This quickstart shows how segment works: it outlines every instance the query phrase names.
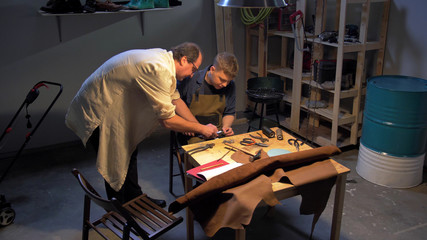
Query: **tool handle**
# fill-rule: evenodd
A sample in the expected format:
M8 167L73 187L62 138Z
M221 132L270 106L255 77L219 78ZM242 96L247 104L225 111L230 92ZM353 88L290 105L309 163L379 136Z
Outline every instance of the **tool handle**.
M208 169L219 167L220 166L225 164L223 163L220 163L206 167L202 168L201 167L201 171Z
M263 126L262 129L263 134L267 135L266 136L270 138L274 138L275 136L274 130L273 132L270 128L269 128L265 126Z
M244 149L236 147L228 143L224 143L224 144L233 148L241 151L249 155L253 156L256 155Z
M283 135L282 130L278 128L276 131L276 135L278 140L283 140Z
M289 16L290 22L292 24L293 24L303 17L303 12L302 14L301 10L299 10Z

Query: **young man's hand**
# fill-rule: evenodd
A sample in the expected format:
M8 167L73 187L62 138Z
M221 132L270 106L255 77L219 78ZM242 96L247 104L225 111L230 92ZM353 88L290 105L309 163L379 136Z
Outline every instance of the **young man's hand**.
M232 128L230 127L223 127L222 129L224 134L226 135L224 136L230 136L234 135L234 132Z
M204 137L206 139L210 139L215 138L219 135L217 134L218 130L216 126L212 124L203 125L205 126L205 127L201 133Z

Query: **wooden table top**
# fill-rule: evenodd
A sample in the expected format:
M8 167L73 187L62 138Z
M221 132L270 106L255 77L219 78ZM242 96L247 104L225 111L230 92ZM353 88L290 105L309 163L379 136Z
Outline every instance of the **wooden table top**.
M231 155L235 152L225 148L229 146L222 142L225 140L233 140L235 143L231 144L237 148L242 149L251 153L254 154L261 149L267 152L273 149L282 149L294 152L296 151L295 146L289 144L287 139L295 139L295 137L283 130L283 140L278 140L276 137L272 138L268 138L270 140L266 144L270 146L266 147L262 147L253 145L251 146L244 146L239 143L244 138L251 137L250 134L254 136L260 136L256 133L260 133L262 137L267 138L260 129L249 133L245 133L228 137L220 138L182 146L182 148L186 151L211 143L215 143L215 146L206 150L192 154L188 159L193 166L199 166L221 158L224 154L229 153L221 159L231 163L236 161L231 159ZM332 159L329 159L335 167L339 175L340 174L348 173L351 170ZM287 188L292 188L293 184L277 183L273 183L273 189L275 192ZM312 149L312 147L304 143L300 148L300 151ZM270 129L276 132L277 127ZM255 139L256 142L260 142L260 140Z

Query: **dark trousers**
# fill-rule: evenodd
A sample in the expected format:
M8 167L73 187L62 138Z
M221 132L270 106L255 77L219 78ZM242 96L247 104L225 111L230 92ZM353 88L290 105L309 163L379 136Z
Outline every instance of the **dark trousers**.
M110 199L114 197L122 203L129 201L138 196L142 194L142 190L138 183L137 161L137 157L138 149L136 149L131 156L129 165L124 184L120 190L116 191L112 188L108 182L104 180L107 197ZM92 144L96 151L98 151L99 145L99 130L100 129L96 128L89 139L89 142Z

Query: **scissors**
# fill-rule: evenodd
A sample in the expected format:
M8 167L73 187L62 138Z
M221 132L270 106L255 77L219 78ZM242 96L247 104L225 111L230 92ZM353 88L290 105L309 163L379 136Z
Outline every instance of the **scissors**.
M294 138L296 139L291 139L293 138L289 139L288 138L288 143L291 145L295 146L296 150L299 151L300 146L304 145L304 142L301 140Z
M241 145L248 146L255 145L263 147L268 147L268 145L263 143L259 143L255 142L255 140L251 138L243 138L242 142L241 140L240 143Z

